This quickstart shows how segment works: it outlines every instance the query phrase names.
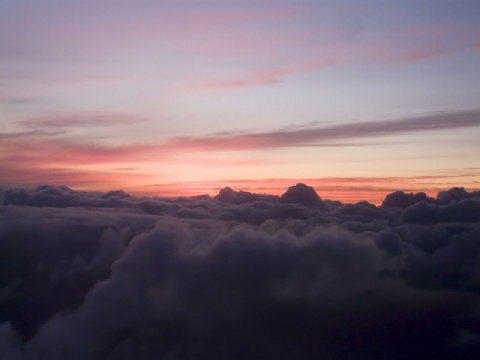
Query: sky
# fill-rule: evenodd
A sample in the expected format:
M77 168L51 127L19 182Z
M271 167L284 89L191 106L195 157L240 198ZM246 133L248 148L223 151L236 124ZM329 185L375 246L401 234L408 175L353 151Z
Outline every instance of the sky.
M379 204L387 193L397 190L435 192L459 185L471 190L480 189L480 3L476 1L374 1L370 0L332 1L86 1L2 0L0 4L0 186L34 187L41 184L64 185L81 190L123 189L137 195L173 196L217 193L224 186L260 193L280 194L298 181L312 185L321 196L348 202L364 200Z

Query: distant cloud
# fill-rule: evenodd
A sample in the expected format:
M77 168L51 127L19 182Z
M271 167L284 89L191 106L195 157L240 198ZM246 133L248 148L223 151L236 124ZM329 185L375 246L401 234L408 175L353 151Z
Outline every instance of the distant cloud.
M258 86L268 85L281 82L287 77L298 73L311 71L322 68L328 67L333 65L338 61L331 59L326 59L290 66L280 67L255 71L242 77L227 79L227 80L199 82L187 84L180 88L189 91L213 91L231 89L235 89Z
M38 128L22 131L0 132L1 167L0 180L3 184L30 186L39 183L67 184L90 188L104 188L113 181L119 184L130 184L128 190L148 195L155 194L211 194L219 188L219 179L213 182L206 181L177 183L163 178L160 186L149 187L148 185L157 183L171 165L188 167L198 165L197 157L188 157L189 153L211 152L211 157L202 154L202 164L210 169L225 167L259 167L267 165L282 165L260 158L228 158L217 156L216 152L252 150L274 148L320 146L376 146L381 138L384 144L386 136L392 135L451 130L480 126L480 110L466 111L453 111L387 121L351 123L321 127L310 124L305 126L285 128L266 132L224 132L205 136L173 138L163 143L136 143L112 145L93 138L88 142L65 136L67 129L59 119L46 121L47 125L44 129ZM341 178L305 179L299 174L292 174L290 181L312 181L316 188L322 188L346 201L355 201L364 198L379 204L386 193L402 188L409 191L419 191L423 188L432 191L438 191L448 186L464 185L473 188L479 186L473 181L478 175L475 169L457 169L453 175L449 170L427 176L405 177ZM243 184L250 189L263 188L267 191L277 191L278 185L275 180L262 178L261 184L253 181ZM101 117L87 120L88 125L109 123L115 119ZM158 166L154 172L144 166L152 162L165 165L160 175ZM84 118L80 117L64 124L76 125ZM127 117L120 121L126 123L141 118ZM97 167L104 163L106 167L103 172ZM279 179L282 187L286 186L285 179ZM231 182L223 185L231 186Z
M301 49L311 47L311 43L318 43L314 51L320 60L309 62L306 53L297 64L261 69L245 69L243 74L233 75L224 78L195 81L181 85L179 90L198 92L206 92L239 89L269 85L283 82L288 77L299 73L312 71L333 66L347 66L360 63L374 64L405 65L420 62L430 62L449 57L457 53L480 51L479 42L480 28L458 25L450 25L408 26L390 29L382 29L382 36L378 36L374 31L353 41L349 38L340 38L327 27L321 39L315 35L288 30L285 34L279 29L281 40L260 34L257 40L252 32L247 39L244 35L232 43L231 38L223 39L214 38L214 45L206 46L202 43L199 47L201 54L212 60L220 56L238 57L255 56L255 54L275 53L275 49L280 49L285 46ZM278 58L272 58L272 63L278 62ZM238 47L238 41L243 45Z
M40 98L41 97L27 96L12 95L8 96L2 95L0 93L0 106L23 106L33 104L39 102Z
M1 133L0 131L0 139L5 140L37 137L48 137L63 134L63 131L48 131L37 129L39 130L19 131L5 132Z
M134 115L97 112L93 112L91 113L74 113L56 114L56 113L26 120L20 121L21 124L26 126L43 128L47 127L52 128L62 128L85 127L98 127L124 125L136 124L149 121L149 119L138 115Z
M472 110L470 111L456 111L435 113L424 116L411 117L387 121L372 121L320 127L315 127L287 130L276 130L268 132L256 133L225 134L221 133L200 137L180 137L171 139L166 147L206 151L227 150L242 150L253 149L316 145L334 140L368 138L409 133L443 130L451 130L468 127L475 127L480 126L480 110Z
M5 140L4 147L9 147L10 151L4 151L4 156L33 157L55 153L57 160L80 161L84 162L123 161L132 160L141 161L153 154L166 154L180 150L187 151L220 151L229 150L236 151L257 149L307 146L356 146L375 145L377 142L359 143L350 143L349 140L358 140L398 134L455 129L480 126L480 110L456 111L436 113L424 116L412 117L394 120L362 122L328 126L305 126L297 128L275 130L267 132L222 132L210 135L194 137L175 137L162 144L130 144L115 146L81 142L66 138L42 139L42 137L59 135L66 127L97 126L108 126L137 123L147 121L145 118L134 116L105 114L44 118L25 120L24 125L39 126L37 130L0 133L0 138ZM42 130L40 127L53 129L51 131Z
M41 161L34 162L23 159L21 166L15 163L17 159L11 159L8 163L0 165L0 180L2 184L21 184L28 187L35 186L40 183L57 184L55 185L66 184L81 188L105 188L105 186L124 186L141 181L151 181L158 180L158 176L130 170L119 169L100 171L89 171L78 169L72 169L71 166L52 168L54 167L42 167Z
M57 138L47 137L47 135L58 135L55 133L51 133L40 131L41 137L35 131L30 136L26 133L0 134L0 138L4 139L0 147L3 151L3 156L5 163L31 165L64 164L68 165L79 164L115 163L120 164L130 161L144 162L149 161L148 156L153 153L158 154L158 146L139 144L108 146L94 142L82 142L68 138Z

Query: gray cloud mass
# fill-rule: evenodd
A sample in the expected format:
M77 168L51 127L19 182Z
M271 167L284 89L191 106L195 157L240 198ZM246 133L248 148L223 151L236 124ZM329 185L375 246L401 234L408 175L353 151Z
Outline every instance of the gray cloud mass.
M135 197L121 190L100 193L76 191L67 187L40 186L35 189L4 189L0 216L0 358L26 360L141 359L474 359L480 351L480 193L459 188L441 192L436 198L398 191L387 196L381 207L366 203L346 204L321 198L311 187L297 183L280 196L257 194L225 188L215 197L206 196L173 198Z

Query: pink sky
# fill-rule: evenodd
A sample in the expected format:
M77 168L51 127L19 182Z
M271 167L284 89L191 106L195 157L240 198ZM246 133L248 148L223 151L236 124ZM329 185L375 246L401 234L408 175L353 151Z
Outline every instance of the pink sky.
M234 1L182 2L77 1L29 1L0 3L0 186L34 186L47 183L93 190L107 190L121 188L132 193L169 196L216 192L224 186L257 192L280 193L299 180L314 186L320 196L350 202L368 200L378 204L387 193L399 189L432 193L453 186L480 189L480 113L478 99L480 92L480 6L475 1L427 2L366 1Z

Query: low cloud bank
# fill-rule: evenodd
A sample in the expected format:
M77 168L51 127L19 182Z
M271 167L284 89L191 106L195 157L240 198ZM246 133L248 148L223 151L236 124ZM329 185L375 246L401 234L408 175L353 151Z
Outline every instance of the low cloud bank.
M4 191L0 219L0 359L272 359L455 359L476 358L480 353L480 193L457 188L442 192L434 199L423 194L391 193L379 207L365 202L349 204L323 199L309 186L297 183L280 196L257 194L225 188L216 197L138 198L120 190L103 193L80 192L64 187L40 186L34 190L8 189Z

